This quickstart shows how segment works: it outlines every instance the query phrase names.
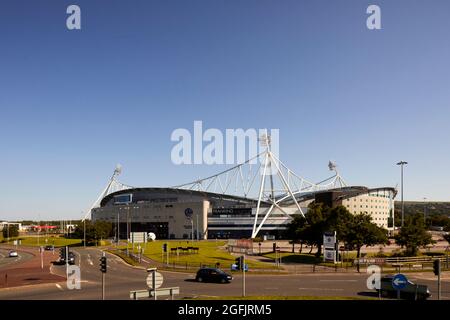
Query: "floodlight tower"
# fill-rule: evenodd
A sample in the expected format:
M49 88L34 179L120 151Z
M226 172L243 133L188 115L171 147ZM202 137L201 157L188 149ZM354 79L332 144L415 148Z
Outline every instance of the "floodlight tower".
M86 211L86 215L84 217L82 221L84 222L84 220L88 218L88 217L91 213L92 209L107 195L108 195L116 184L117 184L116 177L122 173L122 166L121 164L117 164L115 168L114 172L110 179L108 184L98 198L94 203L89 210Z

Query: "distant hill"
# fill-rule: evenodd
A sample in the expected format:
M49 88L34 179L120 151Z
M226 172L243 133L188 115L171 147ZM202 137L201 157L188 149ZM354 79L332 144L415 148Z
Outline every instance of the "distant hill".
M425 210L427 216L430 215L445 215L450 217L450 202L431 202L409 201L404 201L405 211L405 215L415 214L418 213L423 214ZM397 216L401 214L401 201L395 201L395 213Z

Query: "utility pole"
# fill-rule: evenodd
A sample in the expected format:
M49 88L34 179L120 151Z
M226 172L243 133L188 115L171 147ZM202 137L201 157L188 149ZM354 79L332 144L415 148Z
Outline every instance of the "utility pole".
M198 213L196 213L196 237L197 241L199 241L199 237L198 224Z
M401 212L402 216L401 225L403 228L404 224L404 194L403 177L403 169L404 165L408 164L409 163L405 161L401 161L396 164L401 166Z
M245 278L245 255L243 255L242 258L242 265L241 265L243 273L243 278L242 276L243 282L243 297L247 296L246 295Z
M424 202L424 224L426 224L426 199L428 198L425 197L423 198Z
M120 239L120 217L118 212L117 219L117 245L119 245Z
M68 277L68 258L69 250L67 245L65 248L65 257L66 273L66 280Z
M86 219L83 220L84 224L84 238L83 242L84 244L84 248L86 248Z

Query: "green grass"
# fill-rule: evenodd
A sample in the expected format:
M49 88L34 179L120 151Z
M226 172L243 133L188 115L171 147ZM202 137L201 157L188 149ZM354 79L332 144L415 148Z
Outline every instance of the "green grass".
M183 300L375 300L375 298L367 297L356 297L334 296L248 296L244 297L240 296L227 296L221 297L203 296L199 296L194 299L192 298L186 298Z
M66 246L73 245L81 244L81 239L68 239L60 237L49 236L45 237L46 236L44 236L38 237L18 237L10 240L9 243L17 239L21 239L21 245L24 246L40 246L53 245L56 247Z
M163 243L168 243L169 259L169 264L185 265L186 263L190 266L200 266L200 264L209 265L215 265L216 263L220 263L220 268L229 268L235 261L237 257L230 254L225 247L226 241L201 241L197 242L187 241L164 241L160 240L147 243L144 253L145 256L157 262L166 262L166 256L162 257L162 247ZM266 263L247 259L246 262L249 266L250 269L275 269L276 267L271 263ZM178 255L174 253L171 253L170 248L181 247L198 247L199 249L198 253L185 254L181 253ZM135 253L137 253L137 249L135 245Z

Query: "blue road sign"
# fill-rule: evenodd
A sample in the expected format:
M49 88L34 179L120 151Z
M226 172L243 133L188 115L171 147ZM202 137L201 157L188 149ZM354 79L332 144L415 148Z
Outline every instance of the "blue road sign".
M233 271L237 271L238 269L237 270L237 266L236 264L232 264L231 266L231 270ZM245 264L244 267L245 272L248 272L248 264Z
M392 282L392 287L396 290L400 290L406 287L408 283L407 277L405 275L401 274L397 274L393 277Z

